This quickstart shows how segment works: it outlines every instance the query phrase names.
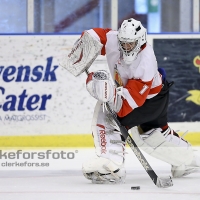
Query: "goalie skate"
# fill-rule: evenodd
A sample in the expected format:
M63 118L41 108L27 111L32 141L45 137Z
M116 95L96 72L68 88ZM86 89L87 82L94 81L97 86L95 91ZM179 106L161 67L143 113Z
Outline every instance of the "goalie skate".
M171 172L174 178L177 178L186 176L192 173L198 172L200 169L200 158L196 156L194 156L192 161L189 165L185 165L183 164L180 166L173 166L172 164Z
M124 183L126 175L126 172L124 166L122 165L119 166L110 160L102 157L97 157L99 158L92 159L84 163L82 169L84 177L92 181L92 183L101 184L107 184Z

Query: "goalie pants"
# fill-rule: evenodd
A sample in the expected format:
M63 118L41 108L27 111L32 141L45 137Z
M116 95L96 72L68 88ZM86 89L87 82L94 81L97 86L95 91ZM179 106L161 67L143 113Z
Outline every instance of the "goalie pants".
M135 126L140 126L144 132L145 132L153 128L161 128L166 126L167 124L167 114L169 98L169 88L172 86L173 82L169 84L166 80L163 82L163 86L162 89L159 94L149 100L148 98L142 106L135 109L130 113L126 116L122 118L118 117L118 118L122 125L129 129Z

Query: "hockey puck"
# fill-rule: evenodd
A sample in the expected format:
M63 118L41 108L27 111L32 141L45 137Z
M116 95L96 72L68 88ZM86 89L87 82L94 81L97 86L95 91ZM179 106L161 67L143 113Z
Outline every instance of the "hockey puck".
M131 190L140 190L140 186L133 186L135 187L131 187Z

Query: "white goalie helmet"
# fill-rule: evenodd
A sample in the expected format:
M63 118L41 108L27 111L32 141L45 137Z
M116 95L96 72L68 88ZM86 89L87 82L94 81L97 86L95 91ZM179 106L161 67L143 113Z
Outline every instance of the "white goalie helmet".
M120 27L118 32L119 48L123 55L123 59L126 64L130 64L136 59L138 54L141 49L141 46L146 43L146 29L142 26L141 22L136 20L132 18L131 18L127 20L124 20Z

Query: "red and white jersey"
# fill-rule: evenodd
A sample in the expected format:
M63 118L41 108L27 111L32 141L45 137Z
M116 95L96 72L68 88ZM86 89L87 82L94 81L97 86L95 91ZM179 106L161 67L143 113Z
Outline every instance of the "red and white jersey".
M87 30L88 33L103 44L103 48L102 49L101 54L106 56L109 68L111 75L115 83L119 85L123 86L122 93L123 99L123 103L121 108L118 114L119 117L123 117L130 113L134 109L143 105L146 99L149 99L157 95L160 91L162 87L162 81L161 76L158 70L156 58L152 47L147 43L145 47L139 53L136 59L129 65L125 64L123 60L120 58L120 54L117 37L118 31L113 31L109 29L94 28L94 29Z

